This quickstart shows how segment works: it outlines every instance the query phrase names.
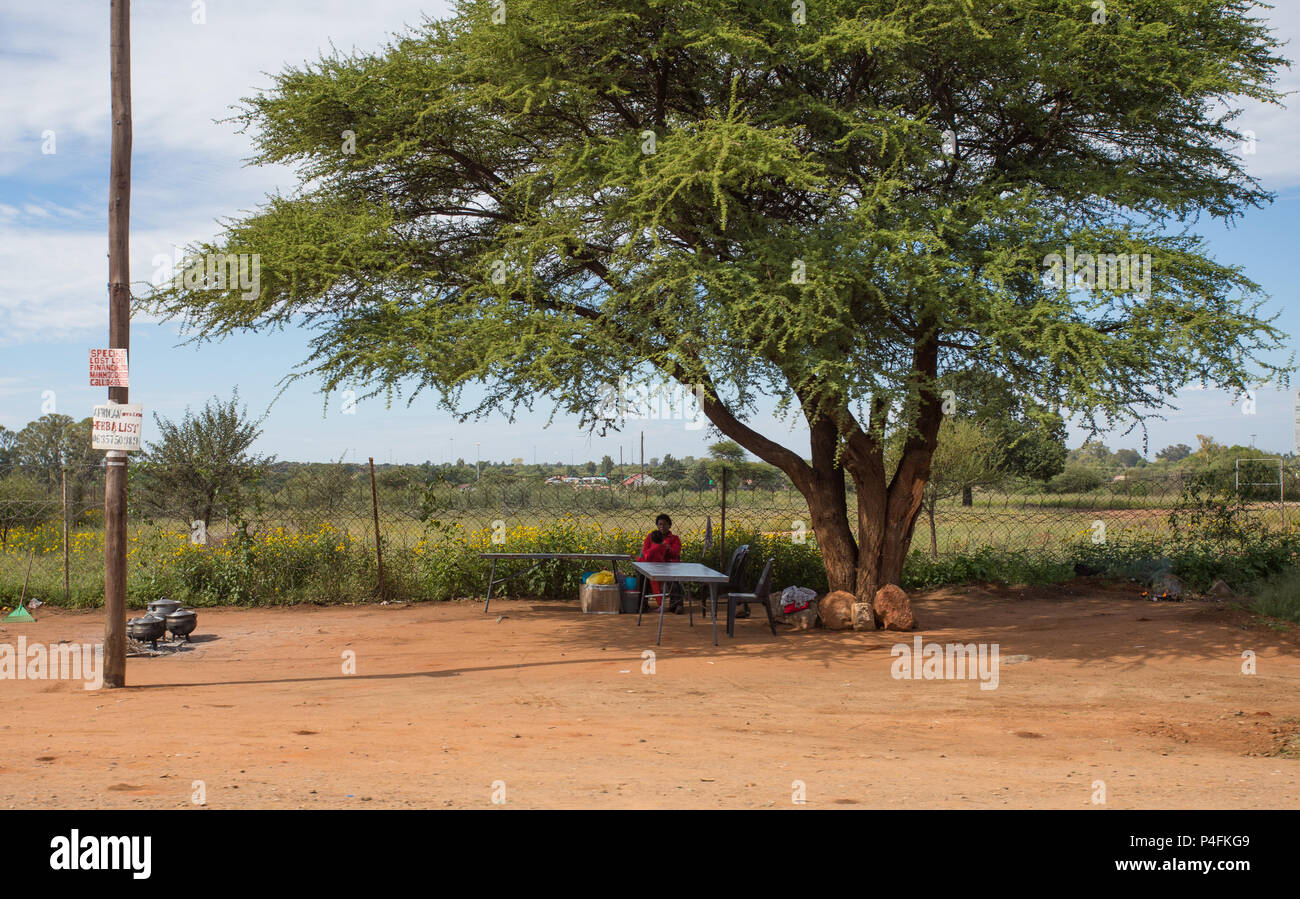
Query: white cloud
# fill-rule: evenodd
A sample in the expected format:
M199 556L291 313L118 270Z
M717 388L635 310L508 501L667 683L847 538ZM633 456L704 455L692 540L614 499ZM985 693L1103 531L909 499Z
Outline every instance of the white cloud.
M401 0L336 1L265 4L251 0L208 0L205 25L191 24L191 3L136 0L132 20L133 161L131 274L133 282L150 280L153 256L215 234L216 220L256 206L274 189L291 190L297 182L290 171L280 167L248 168L244 161L252 153L248 136L213 121L230 116L232 104L270 84L269 74L340 49L378 50L394 33L424 21L423 8L440 15L444 5ZM106 248L107 170L110 124L107 6L88 4L70 14L64 4L32 4L5 10L7 48L0 56L0 83L5 84L0 150L0 173L22 185L0 205L0 346L36 341L85 338L103 331L106 321L107 271ZM57 132L56 154L43 156L41 135L47 128Z
M132 278L148 281L154 255L215 234L217 220L257 206L273 189L292 190L297 182L288 169L245 167L251 147L247 136L213 120L230 116L232 104L270 84L272 74L337 50L377 51L392 35L447 11L449 4L401 0L325 0L266 3L255 0L207 0L205 25L191 23L191 4L182 0L137 0L133 3L132 58L135 175L132 202ZM5 84L0 135L0 174L24 186L0 202L0 345L102 333L107 279L105 224L109 123L107 5L10 4L5 13L4 53L0 53L0 83ZM1300 118L1285 110L1250 103L1239 127L1257 132L1257 153L1245 158L1250 171L1275 190L1300 183ZM1281 4L1266 14L1284 40L1300 32L1300 11L1295 4ZM57 154L43 156L41 134L48 128L57 133ZM1280 87L1300 87L1292 71Z

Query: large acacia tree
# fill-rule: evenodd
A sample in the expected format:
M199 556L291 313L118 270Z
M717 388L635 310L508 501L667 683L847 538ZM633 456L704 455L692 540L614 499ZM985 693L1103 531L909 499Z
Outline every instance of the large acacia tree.
M184 320L200 338L290 324L319 326L311 355L297 371L334 388L362 383L389 394L430 388L463 417L532 406L540 397L602 429L607 384L653 373L703 392L703 411L719 432L786 473L806 498L831 585L869 599L880 585L898 582L922 500L944 408L941 380L953 370L987 370L1045 409L1066 409L1092 424L1147 415L1192 381L1241 390L1266 372L1280 336L1260 310L1259 289L1239 270L1216 263L1186 226L1200 215L1229 219L1271 198L1243 169L1233 107L1243 96L1273 103L1278 46L1247 0L1107 0L1103 11L1085 0L816 0L808 3L689 0L471 0L373 54L339 55L284 72L235 116L256 142L255 162L298 166L302 187L229 224L216 244L194 250L261 254L260 295L182 285L153 296L149 309ZM1073 253L1151 254L1150 290L1105 281L1092 290L1043 278L1046 256ZM807 421L810 446L789 447L764 434L753 413L764 396ZM884 448L896 431L906 432L898 465L886 467Z

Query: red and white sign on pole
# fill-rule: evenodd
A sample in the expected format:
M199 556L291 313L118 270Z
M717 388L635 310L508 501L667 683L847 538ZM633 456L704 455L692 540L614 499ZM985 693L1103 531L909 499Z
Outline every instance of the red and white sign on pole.
M118 387L129 387L128 364L128 350L121 348L112 349L91 349L89 357L89 386Z
M111 402L94 406L92 429L92 449L105 450L139 451L141 447L141 440L143 413L142 404L121 404Z

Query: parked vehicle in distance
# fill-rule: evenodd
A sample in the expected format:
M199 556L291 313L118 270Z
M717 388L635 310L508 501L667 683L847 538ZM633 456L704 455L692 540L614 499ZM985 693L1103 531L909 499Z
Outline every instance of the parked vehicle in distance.
M554 476L546 479L545 483L549 485L568 486L576 488L603 488L608 489L610 485L609 478L602 476L576 477L567 476Z

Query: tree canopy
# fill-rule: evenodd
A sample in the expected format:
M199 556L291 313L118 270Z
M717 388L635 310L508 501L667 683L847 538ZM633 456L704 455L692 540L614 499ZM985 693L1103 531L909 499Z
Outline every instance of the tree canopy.
M239 406L237 390L227 402L214 397L197 414L187 408L181 422L176 422L154 413L160 439L146 444L146 456L136 468L138 502L157 515L186 515L189 522L201 521L205 533L215 513L231 514L239 510L241 486L275 460L249 452L260 433L259 422L249 420L245 408Z
M390 396L428 389L464 417L531 407L541 396L593 428L607 428L599 385L655 375L699 391L704 415L720 433L784 472L806 497L832 587L868 594L900 577L943 417L940 382L950 372L976 369L996 376L1049 413L1065 409L1090 425L1150 415L1190 381L1241 391L1280 370L1268 357L1282 342L1246 272L1214 261L1190 227L1199 215L1229 219L1271 198L1243 168L1234 121L1240 96L1277 104L1278 45L1248 0L1109 0L1101 17L1090 3L1045 0L831 0L813 5L705 0L466 0L448 20L431 22L377 52L330 56L280 73L271 89L248 99L235 119L255 141L257 163L297 166L302 187L229 224L220 240L193 253L260 253L260 293L180 283L152 296L146 305L204 337L301 324L319 328L299 375L321 378L327 390L361 382ZM811 436L807 451L782 445L752 421L761 397L804 418ZM886 478L884 448L893 429L907 432L898 469ZM856 488L856 515L846 516L845 473ZM1081 267L1048 278L1052 257ZM486 385L479 401L464 404L466 385ZM1109 279L1081 265L1110 259Z

